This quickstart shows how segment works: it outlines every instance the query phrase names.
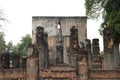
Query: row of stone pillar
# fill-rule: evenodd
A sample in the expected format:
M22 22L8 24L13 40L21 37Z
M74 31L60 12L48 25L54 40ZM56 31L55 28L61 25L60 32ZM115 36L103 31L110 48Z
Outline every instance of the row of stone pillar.
M15 54L3 53L5 54L1 54L0 57L0 64L1 66L0 67L3 69L8 69L13 68L11 69L18 68L26 68L26 58L20 58L20 55L19 54Z
M103 60L100 54L99 41L100 40L96 38L92 40L92 42L91 44L91 40L87 39L86 42L86 50L88 53L88 68L91 69L102 69L102 60Z
M80 46L78 43L78 31L76 27L75 29L74 25L70 30L70 66L76 69L76 73L77 77L76 75L76 80L87 80L87 76L88 64L88 55L84 47L84 43L80 42Z
M83 45L85 44L81 42L79 46L78 43L78 36L77 29L73 26L70 31L70 45L71 43L70 48L71 46L70 51L71 49L70 54L70 62L72 67L76 67L76 57L80 48L84 48L84 51L85 49L88 53L88 65L90 69L101 69L102 67L102 59L100 55L99 40L100 39L93 39L92 41L92 45L91 42L88 38L86 41L86 46Z

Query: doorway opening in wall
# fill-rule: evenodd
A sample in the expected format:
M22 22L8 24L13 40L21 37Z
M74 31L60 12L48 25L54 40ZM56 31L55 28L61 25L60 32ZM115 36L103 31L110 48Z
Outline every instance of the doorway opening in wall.
M56 29L56 63L59 64L63 63L63 51L62 38L62 34L60 22L59 22Z

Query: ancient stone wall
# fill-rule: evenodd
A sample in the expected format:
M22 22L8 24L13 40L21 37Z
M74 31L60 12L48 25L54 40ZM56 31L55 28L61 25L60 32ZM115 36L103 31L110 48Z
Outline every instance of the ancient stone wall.
M64 62L62 63L69 64L70 64L70 37L68 36L64 36L63 39L63 44L64 42L63 47L63 54L64 52L63 56L63 60Z
M48 37L48 42L49 46L48 44L49 48L49 65L55 65L56 64L55 59L56 53L55 55L56 49L56 44L55 40L56 42L56 37L55 36L52 36ZM48 35L49 35L49 34L48 33Z
M120 78L119 74L120 76L120 70L89 70L89 72L88 76L89 80L119 80Z
M4 80L17 79L21 79L25 80L26 78L26 70L24 69L0 69L0 80Z
M76 27L78 30L78 41L80 42L84 42L85 44L85 40L87 37L87 31L86 27L87 21L87 17L49 17L51 16L46 17L42 16L44 17L40 16L42 17L36 16L35 15L32 19L32 30L33 34L32 32L33 37L31 38L33 38L32 43L33 41L33 45L36 41L35 35L37 34L35 34L36 32L35 30L37 26L41 26L44 27L46 33L47 32L49 34L48 36L48 40L50 36L56 36L56 29L59 23L60 23L61 28L62 32L62 36L70 36L70 28L72 28L72 26L76 26Z
M65 40L66 36L69 38L70 36L70 30L72 27L73 26L77 27L75 28L78 29L78 43L80 42L84 42L85 44L85 40L87 37L87 31L86 27L87 21L87 17L54 17L50 16L52 17L48 16L49 17L42 16L44 17L40 16L33 16L32 21L32 29L33 35L32 33L33 37L32 36L33 41L32 39L33 45L36 41L36 28L37 26L41 26L45 29L43 30L48 33L48 41L49 49L50 53L49 54L50 64L55 64L55 60L53 59L55 59L57 54L56 53L57 49L56 51L56 44L57 28L58 24L61 28L62 34L62 42L63 42L62 44L64 48L63 52L63 60L66 60L62 62L66 63L70 63L68 61L68 59L64 58L65 57L68 55L69 55L70 47L70 43L68 39L67 39L67 45Z

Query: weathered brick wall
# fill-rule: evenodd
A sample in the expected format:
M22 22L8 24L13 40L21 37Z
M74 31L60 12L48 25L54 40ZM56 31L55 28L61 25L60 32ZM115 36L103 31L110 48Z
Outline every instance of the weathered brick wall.
M49 46L48 44L49 48L49 64L51 65L55 65L55 57L56 47L55 49L56 45L55 47L56 41L55 43L56 37L55 36L52 36L48 37L48 42ZM49 35L49 34L48 33L48 35Z
M49 17L42 16L44 17L34 16L32 19L32 30L33 34L31 35L33 35L32 39L33 37L32 41L33 45L36 41L36 38L35 34L36 36L36 31L35 31L37 26L41 26L44 27L45 32L49 33L48 34L48 42L49 48L50 54L49 52L50 59L50 63L53 64L54 64L54 62L55 56L53 56L57 54L55 54L56 52L56 44L55 40L56 41L55 39L57 32L56 34L56 29L58 25L59 24L61 28L62 32L62 36L63 36L62 38L66 36L70 37L70 29L72 26L76 26L76 27L78 30L78 43L81 42L85 43L85 39L87 38L87 34L86 27L87 21L87 17L51 17L47 16ZM63 41L64 47L65 50L63 51L64 53L62 54L67 54L63 56L66 56L68 54L70 53L67 51L70 46L68 47L69 46L65 46L65 44L68 45L70 45L70 43L68 44L64 43L66 41ZM70 63L66 60L65 59L67 58L64 58L65 62L64 60L65 63ZM53 36L54 38L52 38ZM52 41L54 42L51 42Z
M89 79L92 79L90 80L95 79L100 79L98 80L102 79L100 80L105 79L106 80L107 79L111 80L112 79L116 80L117 78L119 80L120 78L120 70L89 70L89 76L88 74Z
M7 79L26 79L26 70L24 69L6 69L2 70L1 68L0 73L0 80Z
M72 78L72 80L119 80L120 78L120 70L91 70L87 71L88 73L86 74L84 70L85 70L85 67L82 68L82 67L79 69L82 70L80 73L85 73L86 75L87 76L83 75L82 75L78 77L76 76L75 69L70 69L70 71L67 67L66 70L64 66L63 68L62 66L63 72L58 68L58 71L54 71L50 70L41 72L39 73L39 77L47 78L52 79L59 78L64 79L68 78ZM3 69L5 70L0 70L0 80L5 79L26 79L27 75L26 70L24 69ZM82 66L83 65L86 65L83 63L78 63ZM89 77L86 79L84 78Z
M70 35L70 31L69 30L73 27L71 26L76 26L76 27L78 30L78 42L84 42L85 44L85 40L87 37L87 31L86 26L87 22L86 18L87 19L86 17L63 17L61 20L61 21L62 35L65 36L69 36Z
M63 54L64 52L63 56L63 60L65 64L70 64L70 59L69 61L70 57L70 37L68 36L64 36L63 39L63 44L64 42L63 47Z
M32 27L33 37L34 39L33 40L35 40L35 30L37 26L41 26L45 28L45 30L49 35L50 36L56 36L56 28L58 25L59 22L62 30L62 35L65 36L70 36L70 31L69 31L72 26L76 26L77 29L78 27L78 32L79 42L84 42L85 44L85 40L87 37L87 31L86 27L87 21L87 17L53 17L47 16L49 17L44 17L34 16L32 19ZM32 42L34 43L35 41Z
M76 80L76 77L75 68L71 68L70 66L64 64L60 64L55 66L50 66L50 67L39 72L39 75L41 79L46 79L44 78L49 79L55 80L54 79L56 80L59 79L69 79Z

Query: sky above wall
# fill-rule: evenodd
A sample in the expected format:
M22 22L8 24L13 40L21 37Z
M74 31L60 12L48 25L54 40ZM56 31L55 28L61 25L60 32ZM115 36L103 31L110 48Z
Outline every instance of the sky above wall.
M4 28L5 36L6 34L5 39L7 43L11 41L12 41L15 46L21 39L21 37L26 35L27 34L31 34L32 36L32 16L87 16L85 15L85 11L84 2L86 0L0 0L0 9L4 9L4 13L6 14L6 18L7 18L9 22L5 24L3 24ZM99 34L98 30L101 22L103 20L99 19L98 20L98 21L88 19L87 24L87 35L88 39L99 38L100 40L100 48L102 52L103 48L103 42L102 38Z

